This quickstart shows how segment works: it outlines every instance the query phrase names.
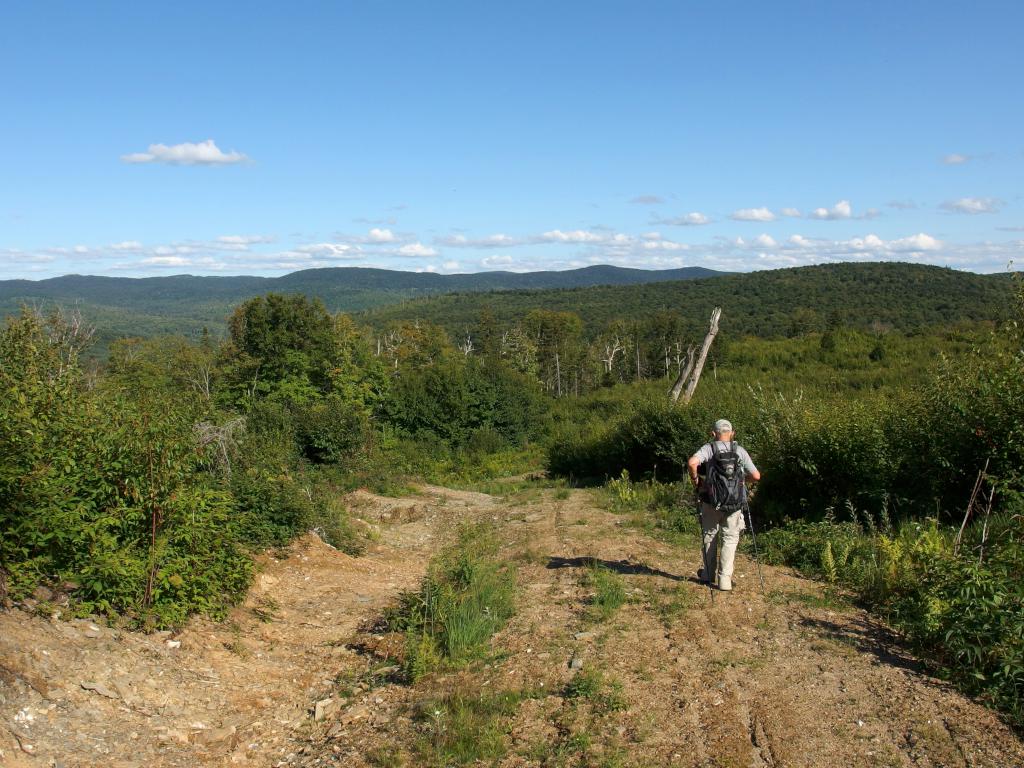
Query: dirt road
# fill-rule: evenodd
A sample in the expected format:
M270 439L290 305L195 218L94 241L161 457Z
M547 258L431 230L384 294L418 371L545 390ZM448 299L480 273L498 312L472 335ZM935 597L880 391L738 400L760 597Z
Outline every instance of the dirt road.
M505 498L427 487L419 497L397 500L356 493L350 500L354 514L365 520L373 542L366 554L354 559L306 536L283 559L265 558L249 596L225 623L195 621L178 634L145 636L86 621L63 622L16 611L0 615L0 766L330 765L365 766L438 764L430 745L454 726L430 703L460 691L469 699L516 691L515 701L482 732L501 746L487 762L503 766L830 766L1024 766L1024 745L994 714L925 674L888 631L865 614L825 596L819 586L779 569L766 569L767 595L761 595L752 562L738 558L736 592L711 596L690 577L699 558L693 546L673 546L628 525L624 518L600 509L591 492L534 489ZM504 543L502 555L515 564L520 595L518 614L495 639L491 661L409 685L401 682L387 651L402 639L374 633L373 621L398 595L420 583L429 559L462 519L492 519ZM595 566L625 590L626 603L602 619L592 610Z

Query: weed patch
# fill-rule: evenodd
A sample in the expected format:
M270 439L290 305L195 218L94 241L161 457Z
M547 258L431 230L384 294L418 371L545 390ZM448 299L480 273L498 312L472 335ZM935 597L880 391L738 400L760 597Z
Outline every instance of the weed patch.
M472 696L462 692L454 693L426 702L419 707L416 716L422 727L422 736L416 744L418 765L443 767L468 765L479 761L499 759L505 752L508 721L521 702L536 695L533 690L514 690L495 693L479 693Z
M402 596L398 606L384 617L389 630L406 633L405 673L414 681L431 672L482 657L486 652L490 638L514 613L515 584L513 570L497 558L497 541L490 526L478 525L463 528L457 542L435 558L419 590Z
M626 590L623 578L606 567L595 563L582 572L581 583L586 587L592 588L594 592L590 602L589 613L594 620L607 621L626 602Z

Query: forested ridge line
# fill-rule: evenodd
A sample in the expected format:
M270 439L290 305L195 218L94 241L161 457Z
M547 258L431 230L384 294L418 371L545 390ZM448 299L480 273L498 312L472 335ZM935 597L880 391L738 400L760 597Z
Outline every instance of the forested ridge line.
M839 324L863 330L881 327L903 331L963 321L997 321L1006 317L1014 289L1008 274L981 275L937 267L904 263L842 263L735 274L682 282L670 282L631 286L603 286L573 289L492 292L485 295L463 293L429 297L365 311L360 318L379 328L397 320L421 320L437 323L455 334L472 325L484 309L501 322L510 322L535 309L576 312L588 328L598 328L615 320L644 321L663 311L679 313L688 333L699 333L714 306L726 307L721 325L726 333L764 337L793 336Z
M77 306L97 328L99 339L104 342L124 336L153 336L168 333L195 333L206 327L216 334L224 331L227 317L238 303L268 292L299 294L319 298L330 311L358 311L437 293L589 286L701 278L721 273L698 266L663 270L646 270L597 265L574 270L516 273L499 271L463 274L420 273L359 267L335 267L302 270L277 277L176 275L161 277L133 278L80 275L70 275L38 281L20 280L0 281L0 315L17 313L23 304L47 309L56 306Z
M836 264L707 277L711 271L698 268L659 271L627 270L604 266L558 272L440 275L353 268L305 270L277 278L176 276L140 279L70 276L43 281L0 281L0 314L13 315L25 304L46 311L55 307L76 308L96 331L96 342L90 354L104 358L111 343L120 338L180 334L196 338L204 328L216 337L226 334L228 316L236 304L269 291L319 298L328 310L360 313L359 320L383 331L394 322L415 320L437 323L454 335L464 335L486 308L502 324L511 324L537 308L578 313L585 336L592 337L615 320L646 322L665 311L678 315L688 336L700 333L713 306L724 305L723 333L767 337L794 336L839 325L866 330L882 328L906 331L964 321L994 321L1005 317L1012 290L1007 274L981 275L944 268L902 263Z

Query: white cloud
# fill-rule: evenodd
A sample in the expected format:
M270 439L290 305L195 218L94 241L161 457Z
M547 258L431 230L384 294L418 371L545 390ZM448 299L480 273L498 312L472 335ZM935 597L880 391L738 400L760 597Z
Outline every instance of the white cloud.
M369 242L376 243L388 243L395 242L397 239L393 232L386 228L382 228L374 227L369 230L368 237Z
M810 218L825 220L838 220L851 218L852 214L852 208L849 200L841 200L835 204L832 208L816 208L809 214Z
M677 226L699 226L708 224L712 221L708 216L700 212L690 212L676 217L672 217L656 219L651 223Z
M947 165L959 165L967 163L972 159L970 155L955 153L945 155L942 159L942 162Z
M937 251L944 245L941 241L925 233L919 233L915 235L890 241L887 246L892 250L897 252L916 251Z
M506 267L512 265L514 262L513 257L509 255L493 255L484 258L480 262L481 266L486 267Z
M362 254L359 249L351 245L336 243L318 243L306 245L298 246L294 248L294 252L308 256L317 256L338 259L338 258L347 259L360 258Z
M559 230L553 230L544 233L540 236L540 240L547 242L576 243L588 243L599 242L605 239L600 235L582 230L575 230L566 232Z
M519 240L506 234L499 233L481 238L469 238L461 234L457 234L440 238L436 238L434 242L439 245L451 247L486 248L511 247L524 244Z
M191 266L193 260L180 256L156 256L143 259L139 262L141 265L160 267L180 267Z
M635 204L651 205L664 203L665 201L662 197L655 195L640 195L629 200L630 203Z
M889 207L901 210L912 210L918 208L917 204L912 200L894 200L885 204Z
M442 268L447 271L453 271L459 268L460 264L458 261L450 260L446 261L442 264Z
M797 218L801 217L801 213L798 209L790 207L786 207L781 209L780 214L787 217Z
M736 221L770 222L776 219L775 214L766 207L756 208L740 209L731 213L730 218Z
M187 142L169 146L161 143L148 145L148 151L121 155L121 161L132 164L159 163L174 165L224 165L241 163L249 160L246 155L233 151L226 153L219 149L212 139L197 143Z
M140 251L144 249L143 243L136 241L123 241L121 242L112 244L110 248L115 251L134 252Z
M814 243L815 242L799 234L794 234L787 240L790 244L800 248L806 248L813 247Z
M260 235L225 235L217 238L216 242L228 245L243 245L262 244L275 242L276 238L272 236Z
M953 201L947 201L941 204L941 208L949 212L972 215L998 212L1003 205L1003 201L997 198L989 197L977 198L966 197Z
M403 256L422 257L430 257L438 255L438 250L425 245L420 242L416 242L402 246L398 249L397 253Z
M761 234L754 240L754 244L762 248L775 248L778 244L769 234Z

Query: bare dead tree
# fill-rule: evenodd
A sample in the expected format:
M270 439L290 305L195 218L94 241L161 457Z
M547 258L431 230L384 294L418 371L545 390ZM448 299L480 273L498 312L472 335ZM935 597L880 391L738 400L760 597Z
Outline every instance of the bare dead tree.
M958 554L961 544L963 533L975 507L978 496L983 486L987 476L987 471L990 459L986 459L983 469L979 472L972 490L962 523L958 532L955 538L953 552L954 556Z
M619 337L617 335L604 343L601 359L605 366L605 371L610 374L613 368L616 355L624 351L624 348Z
M245 430L246 422L245 417L238 417L220 425L209 422L201 422L193 426L197 443L200 447L214 446L215 465L226 477L230 477L231 471L231 459L237 450L238 438Z
M463 352L464 356L468 357L474 352L475 348L471 334L467 332L464 340L459 345L459 349Z
M711 345L718 331L718 324L721 314L721 309L716 307L711 316L709 330L700 349L699 355L695 355L695 348L691 344L687 349L685 361L675 382L669 392L671 402L677 402L685 386L684 404L689 402L697 386ZM681 359L681 345L677 345L677 354Z
M197 392L208 402L212 399L212 380L213 366L212 362L202 362L195 369L188 374L188 381L192 388Z
M717 307L712 312L709 329L701 348L694 371L684 394L684 402L687 403L691 400L693 394L697 386L711 345L719 329L718 325L721 314L721 308Z
M677 364L679 367L679 373L669 393L671 402L677 402L685 384L693 368L696 358L696 349L694 345L689 345L684 359L681 353L681 344L677 344ZM685 358L685 364L682 363Z
M49 313L44 315L42 307L37 305L28 309L37 316L46 334L48 342L58 352L57 370L50 373L50 381L56 381L61 379L77 366L80 355L92 344L95 334L95 327L87 324L78 308L68 311L58 306Z

